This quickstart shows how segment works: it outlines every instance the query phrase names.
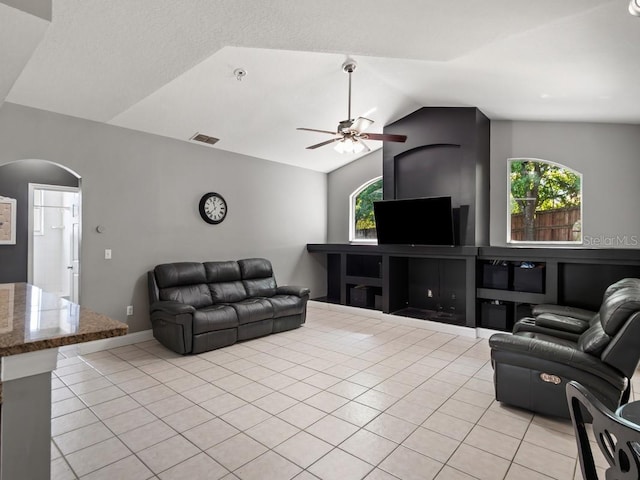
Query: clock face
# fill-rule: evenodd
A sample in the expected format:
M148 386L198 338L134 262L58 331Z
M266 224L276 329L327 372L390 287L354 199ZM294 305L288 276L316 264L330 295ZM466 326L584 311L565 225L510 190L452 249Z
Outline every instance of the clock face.
M214 192L204 194L200 201L199 208L200 214L204 221L211 224L216 224L220 223L225 219L227 212L227 206L226 202L222 196Z

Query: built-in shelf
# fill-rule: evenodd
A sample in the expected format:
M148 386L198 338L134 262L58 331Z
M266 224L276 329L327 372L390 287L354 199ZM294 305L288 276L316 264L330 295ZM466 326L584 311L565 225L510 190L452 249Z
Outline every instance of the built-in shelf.
M522 303L527 303L538 304L546 302L546 295L539 293L521 292L517 291L496 289L482 288L477 288L476 295L478 299L497 300L502 301Z
M357 276L349 275L344 277L347 284L357 285L361 285L375 287L382 287L382 279L378 278L363 276Z

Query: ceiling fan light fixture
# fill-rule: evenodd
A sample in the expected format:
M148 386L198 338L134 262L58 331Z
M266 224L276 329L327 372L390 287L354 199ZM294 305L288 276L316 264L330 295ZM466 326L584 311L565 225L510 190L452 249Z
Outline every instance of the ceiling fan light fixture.
M347 137L336 143L334 148L337 152L341 153L360 153L365 149L364 144L356 139L354 139Z
M640 17L640 0L631 0L629 6L629 13L632 15Z
M346 144L346 140L344 139L337 142L334 148L335 150L336 151L341 154L347 152Z

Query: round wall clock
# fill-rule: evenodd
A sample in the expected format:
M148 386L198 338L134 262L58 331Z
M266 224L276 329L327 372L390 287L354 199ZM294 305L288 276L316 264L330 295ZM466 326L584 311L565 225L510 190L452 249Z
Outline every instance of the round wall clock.
M223 197L219 194L214 192L210 192L203 195L199 203L199 211L201 216L204 221L210 224L219 224L224 220L227 214L227 204Z

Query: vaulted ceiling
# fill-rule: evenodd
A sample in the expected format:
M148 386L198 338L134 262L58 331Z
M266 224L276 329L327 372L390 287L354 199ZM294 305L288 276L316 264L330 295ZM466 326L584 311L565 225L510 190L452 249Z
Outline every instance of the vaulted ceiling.
M331 137L295 130L296 126L333 130L347 115L347 77L340 67L346 59L355 59L359 65L353 76L353 116L365 115L376 121L369 131L382 132L383 126L423 106L477 106L491 119L640 123L640 19L627 13L628 0L455 0L340 1L284 0L259 1L241 0L53 0L49 18L46 0L0 0L0 100L187 141L197 132L221 139L215 146L201 146L235 152L324 172L331 171L359 157L336 153L330 146L308 151L305 147ZM233 73L237 67L248 73L239 81ZM380 142L368 142L372 149L381 147Z

